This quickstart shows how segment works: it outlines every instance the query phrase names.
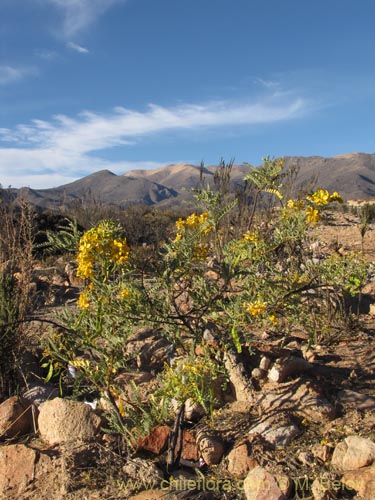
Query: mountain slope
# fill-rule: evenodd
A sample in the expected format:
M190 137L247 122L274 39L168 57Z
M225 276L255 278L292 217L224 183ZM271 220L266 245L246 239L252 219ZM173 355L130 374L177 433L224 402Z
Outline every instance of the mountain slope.
M124 207L135 204L166 206L176 206L191 202L193 198L192 190L200 185L201 177L203 186L214 186L214 175L217 170L217 166L207 166L201 171L200 167L187 164L173 164L153 170L134 170L121 175L117 175L107 170L100 171L71 183L56 188L39 190L24 188L13 191L39 207L52 209L70 205L85 200L93 200L108 204ZM345 199L371 199L375 197L375 154L353 153L329 158L317 156L305 157L293 156L285 157L285 168L295 166L298 172L296 186L308 185L311 178L316 178L316 186L340 192ZM247 165L233 165L231 176L232 188L240 185L248 169Z

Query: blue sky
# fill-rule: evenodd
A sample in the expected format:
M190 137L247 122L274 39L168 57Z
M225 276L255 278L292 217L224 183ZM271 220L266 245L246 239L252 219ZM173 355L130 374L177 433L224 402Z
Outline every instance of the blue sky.
M375 112L375 1L369 0L4 0L0 4L0 183L4 186L43 188L57 186L104 168L119 174L134 168L152 168L176 162L217 164L221 158L258 165L264 156L303 155L331 156L357 151L374 152Z

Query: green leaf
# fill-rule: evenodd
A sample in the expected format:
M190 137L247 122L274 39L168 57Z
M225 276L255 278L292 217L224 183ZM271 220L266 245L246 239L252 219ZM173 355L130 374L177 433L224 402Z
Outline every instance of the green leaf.
M237 330L235 325L234 325L231 330L232 339L233 339L236 349L239 354L242 352L242 347Z

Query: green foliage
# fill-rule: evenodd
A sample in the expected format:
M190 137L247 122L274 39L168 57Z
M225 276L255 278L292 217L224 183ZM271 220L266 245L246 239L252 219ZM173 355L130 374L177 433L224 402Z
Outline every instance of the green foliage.
M37 246L45 250L49 253L73 253L77 251L79 242L83 232L79 229L77 221L74 218L73 220L66 217L65 219L65 224L58 225L55 231L47 230L45 234L47 241Z

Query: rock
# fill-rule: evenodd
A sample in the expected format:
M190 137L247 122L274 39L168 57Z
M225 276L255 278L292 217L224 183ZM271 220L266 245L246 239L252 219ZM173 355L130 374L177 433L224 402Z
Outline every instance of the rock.
M163 337L159 331L146 327L140 329L128 340L126 348L126 353L134 356L136 360L139 369L145 371L161 371L164 365L172 354L174 349L167 339Z
M123 472L129 477L135 480L138 485L146 488L147 490L158 487L164 479L163 473L152 461L139 458L129 459L129 460L123 467Z
M331 451L332 450L330 446L321 444L317 444L313 446L312 445L311 451L314 457L324 463L326 463L329 459Z
M346 487L347 490L354 490L360 495L361 499L366 500L373 500L375 497L375 465L369 466L371 467L366 467L356 470L346 472L341 479L342 484Z
M199 458L199 453L197 444L194 436L189 430L183 430L183 440L181 458L185 460L196 462Z
M200 433L197 437L198 448L201 456L207 465L215 465L220 462L224 452L224 447L222 442L217 437L209 435L205 433Z
M228 472L233 475L240 478L244 478L250 470L259 465L255 459L251 457L251 447L249 442L245 442L234 448L232 450L228 455L227 458L228 465L227 466Z
M332 483L329 479L325 480L324 478L317 477L313 482L311 486L311 491L313 495L314 500L330 500L335 497L333 495Z
M244 481L244 492L247 500L285 500L285 496L280 489L274 477L259 465L249 472Z
M150 433L145 437L140 439L137 446L138 449L148 451L156 455L160 455L162 453L167 449L170 432L170 428L167 426L158 426L150 431Z
M366 394L362 394L357 392L346 389L338 392L337 397L338 401L342 404L348 404L355 405L355 408L359 410L367 410L375 408L375 398L372 397Z
M341 471L346 471L358 469L372 464L375 460L375 443L368 439L354 435L353 436L349 436L337 445L333 453L331 464L332 466Z
M277 447L281 447L289 445L295 436L296 437L300 432L300 430L296 424L292 422L288 416L282 414L273 416L258 424L249 431L249 435L259 434L269 443Z
M28 403L33 404L38 408L44 401L51 400L59 396L59 390L55 387L48 384L42 385L33 385L26 391L22 394L22 398L28 402Z
M271 364L271 360L266 356L263 356L260 361L259 364L259 369L263 370L264 371L268 371L268 368L269 370Z
M123 372L116 376L115 381L116 383L126 385L130 383L135 383L137 386L141 384L146 383L153 379L154 377L151 373L142 371L144 372Z
M267 373L266 371L259 368L254 368L251 373L251 375L254 379L259 380L263 379L267 377Z
M185 408L184 415L185 419L194 422L199 421L205 414L206 413L202 405L191 398L188 398L185 403Z
M24 435L32 431L33 427L33 416L30 403L23 401L16 396L13 396L0 404L0 438L8 439Z
M285 381L288 377L308 371L312 369L312 365L302 357L290 356L278 359L271 369L268 374L268 379L271 381L281 383Z
M18 498L28 485L34 480L35 472L35 466L37 459L37 455L36 451L21 444L12 445L4 446L0 448L0 498L4 498L7 492L9 496L10 491L14 494L13 498Z
M311 452L307 451L302 451L301 453L300 451L297 457L297 460L302 464L309 467L313 467L315 465L314 456Z
M101 418L93 412L90 406L80 402L76 402L59 398L52 399L54 400L44 402L39 409L38 425L41 437L48 444L53 445L70 442L84 441L93 439L97 434L100 428L101 422Z
M272 385L263 387L262 392L259 396L256 403L258 406L260 415L264 416L268 414L284 411L292 411L312 422L319 424L325 421L334 419L335 413L334 407L323 396L319 387L311 381L303 382L301 378L290 382L281 383L276 386Z
M251 383L246 373L246 370L242 363L238 360L238 356L228 351L225 354L225 367L229 375L229 380L232 387L237 401L249 402L253 401L253 392L251 387Z
M285 475L275 475L275 478L278 486L285 497L285 498L289 498L291 494L293 487L294 483L292 479Z

